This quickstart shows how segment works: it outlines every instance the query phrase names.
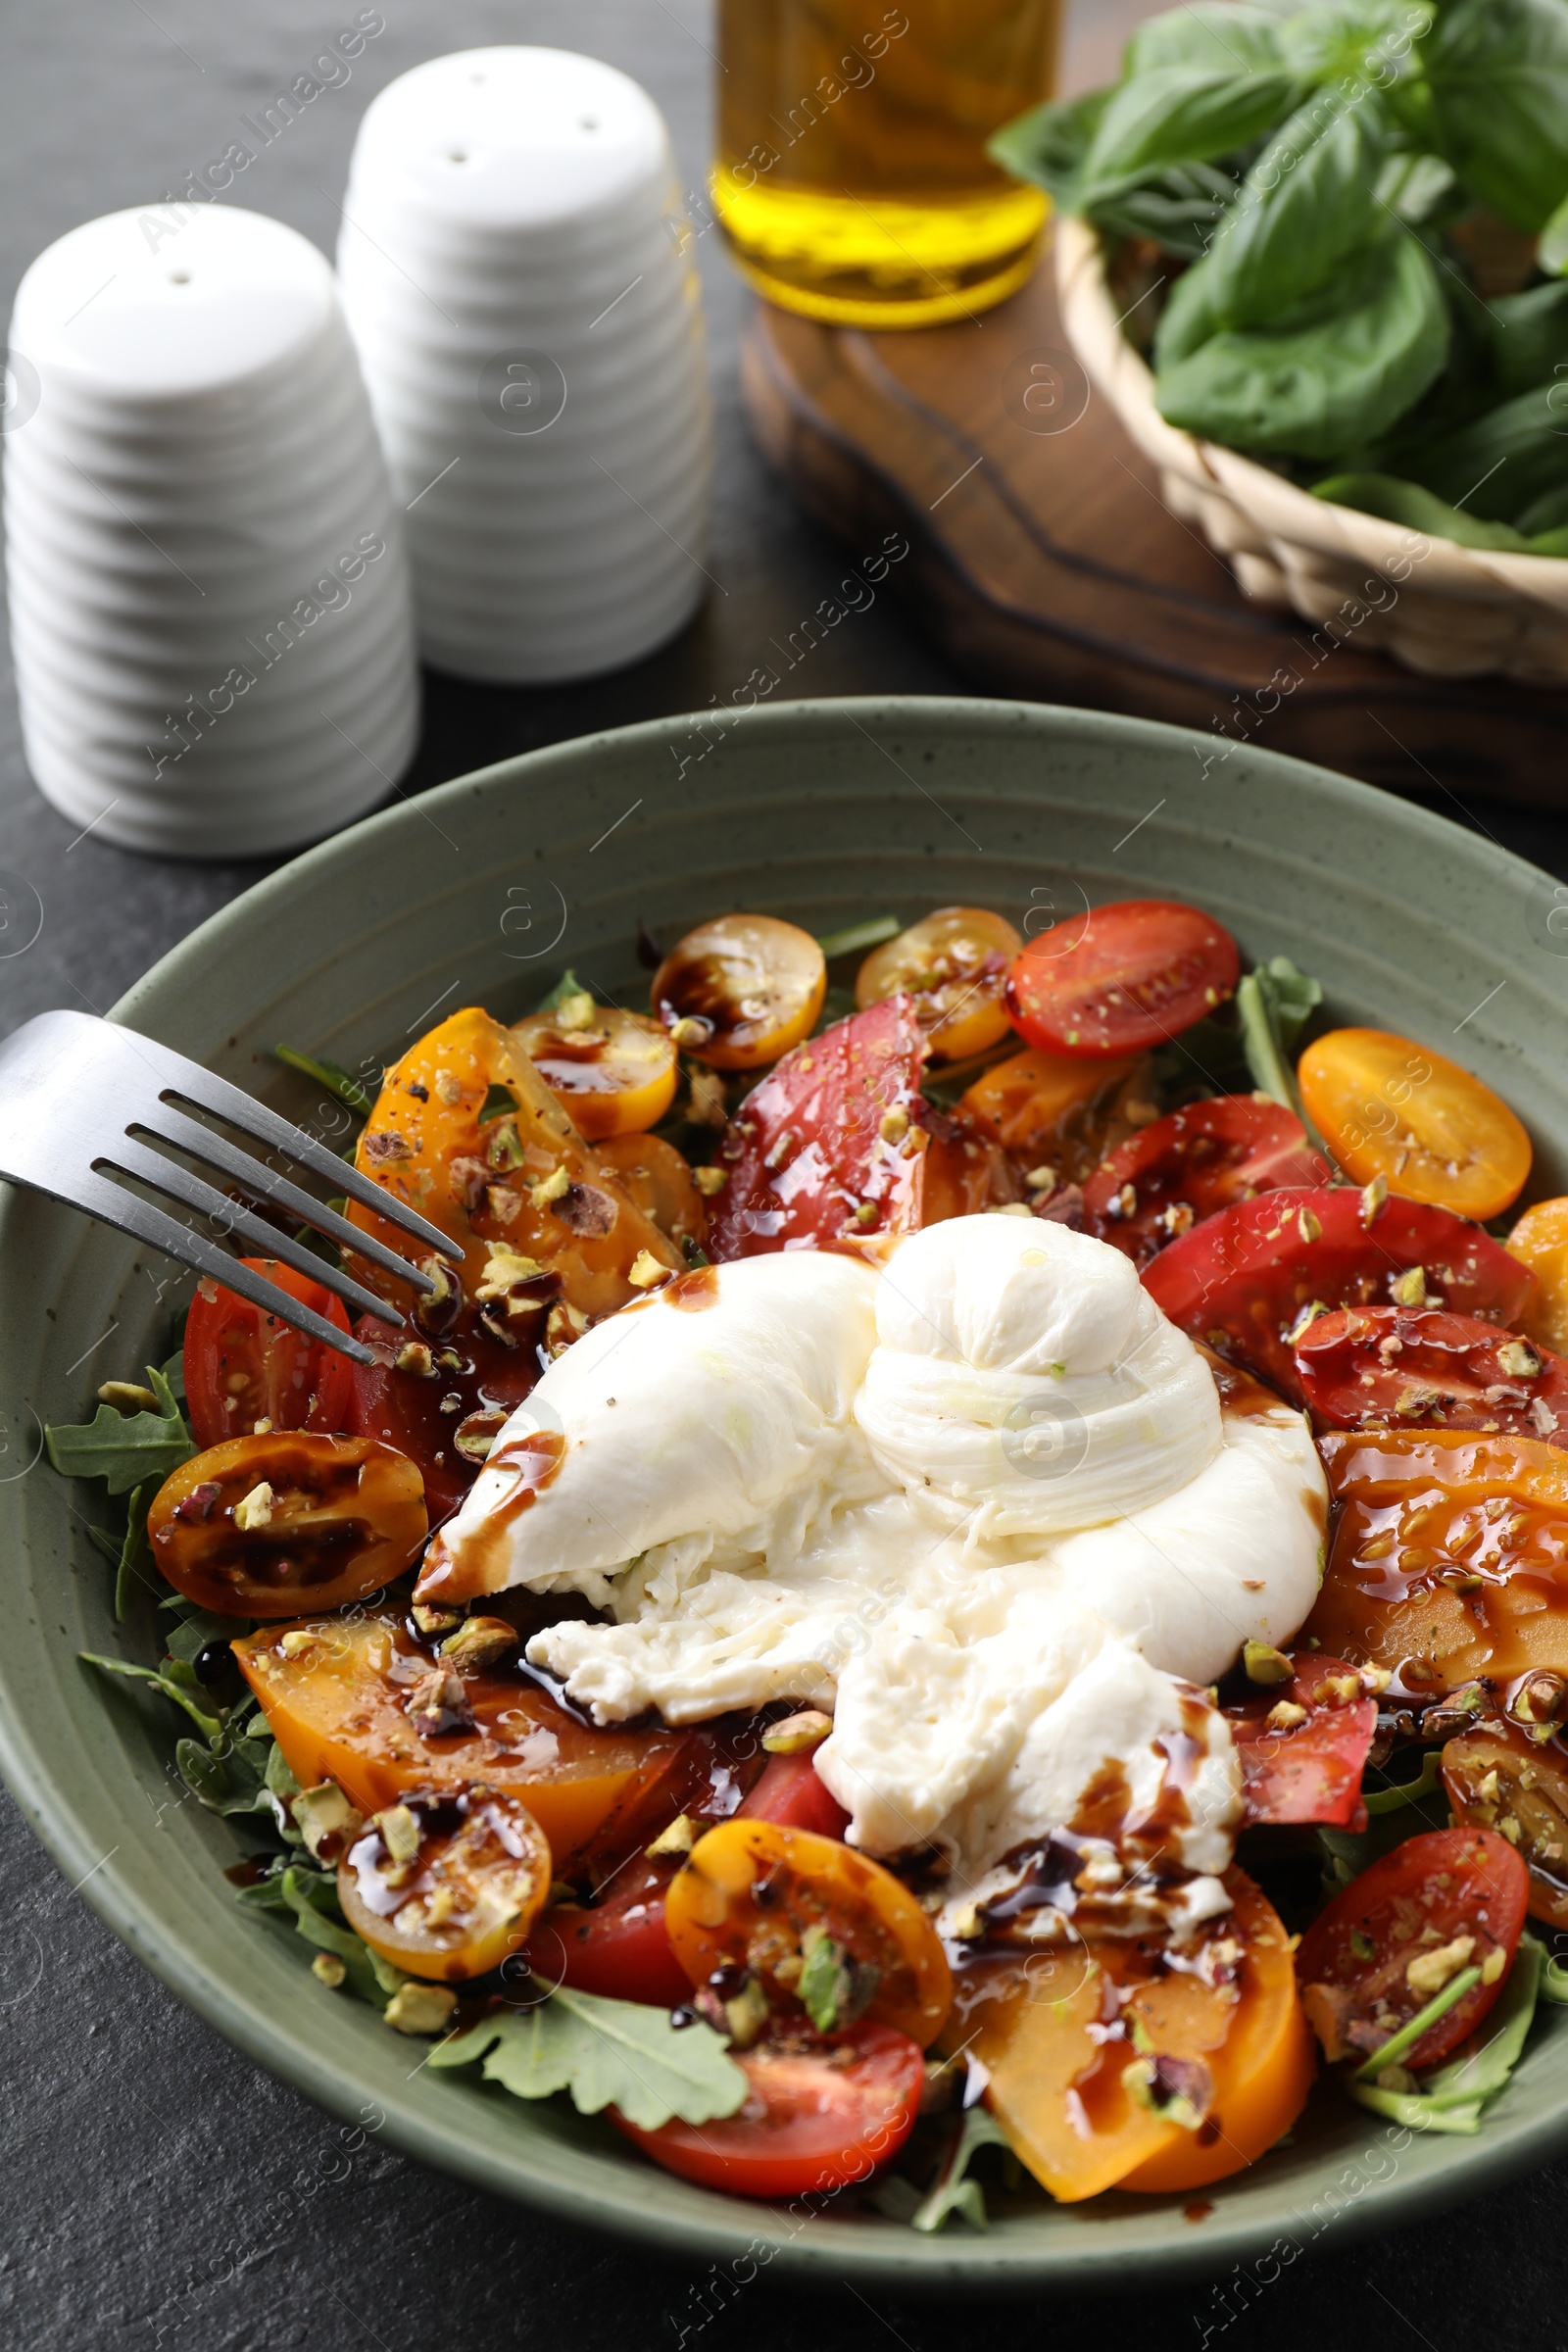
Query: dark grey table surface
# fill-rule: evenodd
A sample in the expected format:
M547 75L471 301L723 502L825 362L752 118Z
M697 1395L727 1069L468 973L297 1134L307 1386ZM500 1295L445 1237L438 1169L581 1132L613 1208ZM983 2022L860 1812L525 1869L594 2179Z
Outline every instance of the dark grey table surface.
M774 2352L890 2342L922 2352L1038 2328L1147 2347L1425 2346L1428 2352L1549 2352L1568 2341L1568 2170L1550 2170L1459 2213L1374 2242L1336 2245L1332 2230L1272 2288L1191 2287L1134 2301L996 2311L833 2289L808 2297L760 2281L726 2303L696 2274L486 2199L374 2145L346 2157L336 2127L221 2042L142 1970L64 1883L0 1795L0 2328L17 2352L103 2346L137 2352L253 2352L654 2346ZM58 0L48 9L11 3L0 23L0 271L4 303L34 253L85 218L163 196L232 138L238 120L293 81L340 21L299 0ZM747 298L709 236L702 245L718 417L718 494L712 570L721 587L683 637L656 660L587 688L510 693L431 677L415 786L589 729L701 706L751 667L835 586L847 556L800 518L751 448L738 403L734 352ZM639 77L666 111L691 187L700 187L708 148L710 13L704 0L466 0L425 10L392 0L346 85L325 91L253 166L234 193L332 249L350 145L364 105L388 79L428 55L496 40L554 43L598 54ZM0 866L28 880L44 905L43 930L28 954L0 965L0 1027L61 1003L104 1005L264 868L134 859L76 832L39 800L24 772L8 669L0 714ZM894 605L882 600L817 646L798 690L815 695L963 690ZM1078 0L1068 39L1071 80L1101 79L1146 0ZM1568 875L1568 824L1476 804L1458 815ZM40 1911L51 1926L37 1984L4 1922Z

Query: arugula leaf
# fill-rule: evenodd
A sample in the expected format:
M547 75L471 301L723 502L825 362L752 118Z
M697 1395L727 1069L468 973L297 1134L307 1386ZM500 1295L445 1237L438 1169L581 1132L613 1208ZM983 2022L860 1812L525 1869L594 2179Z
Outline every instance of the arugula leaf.
M872 918L817 937L817 943L826 961L847 954L863 952L898 936L904 927L897 916L888 915L878 918Z
M1561 0L1446 0L1418 51L1429 90L1432 134L1439 151L1476 195L1519 228L1541 232L1568 195L1568 10Z
M358 1997L381 2009L407 1980L404 1974L376 1953L340 1921L334 1880L327 1875L292 1866L276 1882L277 1890L294 1918L296 1933L318 1949L330 1952L345 1963L349 1987Z
M1319 93L1290 117L1254 166L1218 228L1209 254L1177 281L1164 311L1155 340L1156 365L1163 369L1188 357L1215 332L1265 325L1325 286L1351 253L1377 238L1386 216L1376 205L1372 190L1385 152L1382 119L1374 102L1350 103Z
M129 1615L138 1590L158 1591L164 1582L151 1563L146 1529L148 1510L156 1490L154 1482L148 1481L134 1488L129 1498L126 1528L116 1565L115 1613L117 1623L123 1623Z
M160 1482L197 1451L168 1381L161 1369L147 1368L147 1382L159 1401L159 1411L122 1415L112 1405L101 1403L91 1423L45 1429L46 1446L53 1468L67 1476L105 1478L110 1495L127 1493L147 1482Z
M1288 1056L1309 1016L1324 1001L1321 985L1284 956L1274 956L1248 973L1237 986L1236 1003L1246 1059L1254 1087L1299 1117L1314 1147L1326 1151L1313 1123L1307 1117Z
M186 1713L211 1743L216 1743L222 1731L222 1719L200 1706L191 1691L164 1671L144 1666L128 1660L95 1653L77 1653L82 1661L109 1675L143 1682L157 1689Z
M279 1045L273 1048L273 1058L309 1077L362 1117L368 1117L373 1108L375 1098L357 1078L334 1062L313 1057L289 1047Z
M536 1013L547 1013L559 1010L563 1004L574 997L586 994L591 995L576 978L572 970L568 968L562 977L540 1001L535 1008Z
M504 1116L515 1115L518 1105L515 1096L508 1086L493 1083L489 1088L477 1115L477 1123L481 1126Z
M654 2130L674 2117L694 2125L735 2113L748 2096L747 2075L728 2055L724 2039L701 2020L676 2030L664 2010L560 1987L529 2009L499 2012L436 2048L427 2064L448 2069L483 2060L483 2075L523 2099L541 2098L565 2088L580 2112L593 2115L613 2103L640 2129Z
M219 1746L205 1746L186 1737L175 1743L175 1764L185 1785L206 1808L225 1817L256 1813L277 1821L277 1808L271 1792L267 1788L264 1761L267 1752L260 1742L231 1740Z
M977 2102L963 2112L932 2187L909 2219L909 2226L925 2234L939 2231L951 2215L956 2213L974 2229L984 2230L989 2226L984 2191L979 2181L968 2176L968 2166L981 2148L994 2145L1010 2150L1010 2144L1002 2127L984 2106Z
M1427 2075L1417 2092L1389 2091L1351 2078L1346 2085L1356 2102L1411 2130L1465 2134L1477 2132L1485 2103L1504 2088L1521 2055L1543 1986L1544 1946L1528 1933L1522 1936L1502 1991L1487 2022L1489 2038Z
M1546 1960L1542 1971L1538 1996L1553 2005L1568 2005L1568 1970L1560 1957L1552 1956Z
M1443 369L1449 343L1448 315L1432 261L1413 233L1393 225L1374 244L1346 260L1332 282L1265 327L1219 332L1156 374L1156 405L1169 423L1239 449L1325 460L1384 433L1427 389Z
M1373 1789L1363 1788L1362 1800L1370 1817L1399 1811L1437 1792L1441 1787L1441 1752L1434 1748L1425 1753L1419 1774L1412 1780Z

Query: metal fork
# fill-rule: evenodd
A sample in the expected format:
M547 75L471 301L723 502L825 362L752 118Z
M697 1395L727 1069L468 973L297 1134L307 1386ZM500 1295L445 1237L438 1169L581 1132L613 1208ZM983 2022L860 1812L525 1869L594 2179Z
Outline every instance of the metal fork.
M41 1191L210 1276L270 1315L363 1364L374 1361L370 1350L208 1239L113 1179L126 1176L219 1222L219 1226L332 1291L350 1307L400 1328L406 1320L399 1310L153 1146L175 1150L221 1173L258 1200L267 1201L428 1296L440 1287L431 1276L183 1110L186 1104L270 1147L398 1227L429 1251L461 1260L461 1247L310 1135L196 1063L133 1030L74 1010L36 1015L0 1044L0 1177Z

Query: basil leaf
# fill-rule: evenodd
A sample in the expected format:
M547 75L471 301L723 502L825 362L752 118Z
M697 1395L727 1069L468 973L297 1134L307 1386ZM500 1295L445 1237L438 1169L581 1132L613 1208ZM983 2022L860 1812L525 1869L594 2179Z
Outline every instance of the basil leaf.
M1453 432L1404 452L1400 470L1449 505L1482 519L1514 523L1533 503L1568 484L1568 378L1561 378L1515 397Z
M613 2104L639 2129L654 2130L674 2117L694 2125L735 2113L748 2096L748 2078L729 2056L723 2039L701 2020L677 2030L664 2010L560 1987L531 2008L494 2014L433 2050L427 2064L440 2069L483 2061L483 2075L520 2098L534 2099L567 2089L578 2111L591 2116Z
M1097 191L1112 192L1120 181L1173 165L1211 161L1248 145L1268 132L1298 98L1298 77L1282 70L1250 70L1232 61L1223 69L1189 66L1155 67L1125 81L1112 93L1099 122L1083 167L1082 202L1092 207Z
M163 1371L149 1367L146 1380L159 1401L159 1412L143 1410L125 1417L110 1404L101 1404L90 1423L45 1429L46 1446L53 1468L69 1477L103 1477L111 1495L128 1493L146 1481L159 1482L197 1451Z
M1540 232L1568 194L1568 9L1561 0L1447 0L1418 51L1429 88L1432 140L1468 188L1517 227Z
M1149 20L1136 29L1124 53L1122 78L1126 81L1152 72L1172 69L1227 74L1272 72L1280 66L1283 50L1283 27L1279 17L1266 8L1247 4L1247 0L1194 0Z
M1411 5L1411 0L1326 0L1326 4L1298 7L1280 25L1280 48L1288 63L1319 84L1351 85L1359 96L1369 85L1382 89L1397 78L1413 76L1417 70L1413 54L1414 42L1432 28L1433 8Z
M1542 271L1559 275L1568 273L1568 197L1553 212L1542 229L1538 242L1537 257Z
M1241 181L1216 165L1204 163L1171 167L1159 175L1135 183L1118 194L1102 194L1095 202L1092 219L1107 235L1146 238L1173 256L1197 263L1209 251L1217 227L1236 199Z
M1020 178L1045 187L1062 212L1078 211L1084 162L1111 92L1102 89L1070 101L1053 101L1032 108L1005 124L988 143L987 153L1000 167Z
M931 2189L909 2218L909 2226L924 2233L935 2233L955 2212L976 2230L985 2230L989 2225L983 2187L967 2174L969 2164L982 2147L994 2145L1010 2148L1006 2134L988 2110L978 2103L964 2110Z
M1325 460L1384 433L1426 390L1442 369L1450 339L1447 313L1432 262L1412 233L1396 228L1363 253L1347 260L1332 284L1268 327L1219 333L1156 375L1156 405L1170 423L1239 449Z
M1155 342L1156 364L1162 369L1186 358L1217 331L1265 325L1329 284L1349 255L1380 238L1386 218L1371 193L1384 157L1385 133L1375 100L1351 103L1320 93L1293 115L1260 157L1220 223L1209 254L1178 280L1162 317Z
M1568 364L1568 284L1562 281L1534 286L1516 295L1494 299L1483 309L1488 331L1490 370L1497 394L1509 398L1552 382L1558 368ZM1568 430L1568 416L1558 419Z
M368 1117L374 1106L375 1098L359 1080L334 1062L310 1056L286 1046L279 1045L273 1048L273 1056L282 1063L310 1077L360 1116Z
M1312 495L1465 547L1516 553L1532 552L1528 538L1509 524L1485 522L1461 512L1420 485L1381 473L1349 473L1330 477L1312 486Z

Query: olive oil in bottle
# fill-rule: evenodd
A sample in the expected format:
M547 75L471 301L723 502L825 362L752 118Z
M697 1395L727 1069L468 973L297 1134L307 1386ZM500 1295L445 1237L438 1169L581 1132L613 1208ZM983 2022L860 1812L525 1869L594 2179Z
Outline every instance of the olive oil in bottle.
M1011 181L985 154L986 139L1012 117L1053 94L1061 0L719 0L718 152L711 182L716 213L744 274L771 301L820 318L875 326L918 325L975 313L1013 291L1029 275L1049 204L1040 190Z

